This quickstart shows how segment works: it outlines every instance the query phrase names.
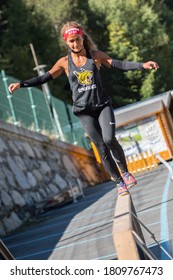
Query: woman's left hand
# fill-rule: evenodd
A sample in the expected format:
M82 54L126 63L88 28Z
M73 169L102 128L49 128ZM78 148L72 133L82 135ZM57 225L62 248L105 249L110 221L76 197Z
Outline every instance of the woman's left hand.
M158 69L159 67L157 63L153 61L149 61L144 63L143 64L143 68L146 69L150 69L148 70L154 69Z

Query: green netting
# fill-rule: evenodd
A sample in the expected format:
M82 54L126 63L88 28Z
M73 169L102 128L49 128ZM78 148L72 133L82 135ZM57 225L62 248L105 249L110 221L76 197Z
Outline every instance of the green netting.
M68 106L67 104L69 110L70 116L70 120L71 118L74 134L75 140L77 144L77 145L87 148L85 149L89 149L91 148L90 144L88 140L89 139L85 137L85 133L81 127L80 123L78 119L72 112L72 106L68 104Z
M9 96L7 95L6 90L6 86L5 88L6 81L2 79L2 74L0 77L0 118L4 120L9 120L10 122L10 117L12 122L16 122L15 121L12 117L12 111L10 105L10 101L11 101Z
M28 91L29 98L30 104L32 108L32 115L34 116L34 120L35 128L37 128L38 131L41 131L50 134L56 134L56 132L54 126L54 122L52 118L52 116L46 97L42 91L38 89L34 88L29 88Z
M0 74L0 118L4 121L12 123L18 126L21 126L30 130L36 131L42 134L55 137L63 141L80 146L84 147L88 149L90 148L89 142L86 138L83 130L78 120L72 113L72 106L58 99L53 97L49 98L44 92L36 88L22 88L17 91L12 96L8 91L8 85L13 82L16 82L16 79L6 75L3 69Z

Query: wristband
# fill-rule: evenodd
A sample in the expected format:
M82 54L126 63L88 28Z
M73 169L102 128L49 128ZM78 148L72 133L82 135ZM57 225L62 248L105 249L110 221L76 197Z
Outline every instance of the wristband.
M53 79L52 75L48 72L46 72L46 73L40 76L35 77L28 80L23 81L19 81L20 87L20 88L25 87L32 87L41 85Z

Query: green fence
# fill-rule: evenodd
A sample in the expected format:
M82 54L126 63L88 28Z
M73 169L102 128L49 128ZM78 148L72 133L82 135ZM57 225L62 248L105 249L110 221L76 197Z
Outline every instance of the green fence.
M58 99L53 97L49 94L36 88L22 88L16 91L14 95L11 95L8 90L8 85L13 82L16 82L17 80L9 76L7 76L3 70L1 70L0 77L0 119L6 122L12 123L15 125L23 127L30 130L35 131L41 134L47 135L53 138L72 144L83 147L90 150L90 145L78 120L72 113L72 106Z

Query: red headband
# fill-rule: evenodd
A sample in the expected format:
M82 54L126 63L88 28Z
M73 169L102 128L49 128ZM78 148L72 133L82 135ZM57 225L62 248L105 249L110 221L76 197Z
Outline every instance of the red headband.
M83 36L83 32L82 28L72 27L66 30L65 31L63 35L64 39L64 40L68 40L67 39L70 35L74 35L78 34L82 36Z

